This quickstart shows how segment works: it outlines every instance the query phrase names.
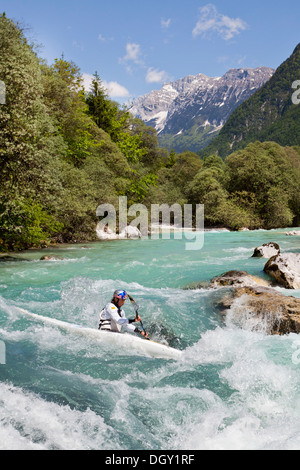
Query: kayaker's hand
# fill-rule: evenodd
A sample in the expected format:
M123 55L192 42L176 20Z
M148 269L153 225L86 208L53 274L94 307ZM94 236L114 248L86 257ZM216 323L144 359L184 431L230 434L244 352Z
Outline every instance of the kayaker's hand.
M141 335L143 335L147 340L148 338L148 333L144 331L141 331Z
M140 322L141 320L141 318L138 314L135 319L135 322Z

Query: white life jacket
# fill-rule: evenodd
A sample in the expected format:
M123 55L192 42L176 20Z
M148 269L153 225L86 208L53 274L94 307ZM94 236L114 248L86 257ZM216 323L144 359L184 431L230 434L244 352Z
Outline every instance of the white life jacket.
M135 320L128 320L125 315L124 309L119 308L112 303L108 303L101 311L99 317L99 324L98 329L105 331L121 332L122 327L124 327L131 332L135 331L135 327L131 323Z

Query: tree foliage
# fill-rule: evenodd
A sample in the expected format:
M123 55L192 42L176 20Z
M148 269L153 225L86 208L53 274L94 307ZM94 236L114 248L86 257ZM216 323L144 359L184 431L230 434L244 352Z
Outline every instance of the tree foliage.
M231 115L218 135L211 141L207 147L200 152L201 155L213 153L218 153L223 159L234 151L246 147L249 143L257 141L273 141L283 146L291 146L300 144L300 106L293 104L292 97L293 92L292 85L294 81L299 80L300 74L300 42L289 58L282 63L268 82L267 82L247 100L238 107Z
M178 154L160 147L156 131L138 119L132 117L127 109L110 100L97 72L90 90L84 90L80 69L72 62L62 57L49 66L39 58L26 39L21 27L5 16L0 15L0 80L6 84L6 103L0 107L0 250L18 250L54 242L70 242L95 240L96 208L103 203L118 205L118 196L127 196L129 204L142 203L148 207L152 204L205 204L205 222L207 226L224 226L236 230L242 227L255 228L272 228L300 223L300 147L290 146L288 137L284 146L270 142L256 142L229 155L225 161L213 154L202 158L189 150Z

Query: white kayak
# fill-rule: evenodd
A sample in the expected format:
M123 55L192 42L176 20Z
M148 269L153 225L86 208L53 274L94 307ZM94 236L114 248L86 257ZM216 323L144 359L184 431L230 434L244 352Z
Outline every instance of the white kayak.
M123 348L126 348L130 351L134 350L140 353L153 357L167 359L172 359L176 360L180 359L182 355L182 351L170 347L170 346L161 344L151 340L147 340L141 337L128 333L123 333L123 334L100 330L86 327L75 324L73 324L45 316L35 314L21 308L17 308L20 312L36 320L48 325L54 326L69 332L85 336L90 339L109 344Z

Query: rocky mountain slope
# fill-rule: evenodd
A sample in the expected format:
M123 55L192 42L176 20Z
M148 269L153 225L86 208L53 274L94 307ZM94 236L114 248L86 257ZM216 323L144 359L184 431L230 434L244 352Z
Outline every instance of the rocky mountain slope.
M218 135L201 153L205 155L215 153L224 158L234 151L246 147L250 142L259 141L273 141L283 146L300 145L300 102L299 98L300 94L300 42L290 57L279 66L269 81L258 90L246 101L239 106L232 114Z
M218 133L234 110L267 82L272 76L275 70L265 67L259 67L255 69L231 69L224 76L212 78L202 74L188 76L179 80L165 84L161 90L156 90L136 100L131 110L132 115L140 118L148 125L155 127L159 136L160 144L170 149L173 148L177 151L188 149L196 152L205 147Z

